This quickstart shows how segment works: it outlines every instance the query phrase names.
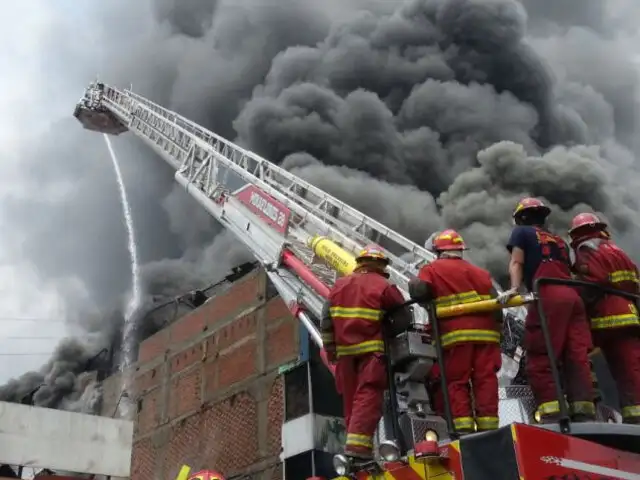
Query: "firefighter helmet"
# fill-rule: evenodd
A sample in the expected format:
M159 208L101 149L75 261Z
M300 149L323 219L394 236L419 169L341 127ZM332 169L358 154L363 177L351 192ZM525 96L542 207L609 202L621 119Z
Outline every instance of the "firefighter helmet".
M385 253L383 249L379 246L375 244L371 244L364 247L359 253L356 258L357 262L368 260L380 261L388 265L390 262L390 260Z
M207 470L201 470L189 476L189 480L225 480L225 477L217 471Z
M538 212L545 218L551 213L551 209L547 206L541 200L534 198L528 197L520 200L513 212L512 216L515 219L526 213L534 212Z
M452 229L447 229L442 232L433 239L433 248L436 252L447 251L459 251L467 249L466 245L463 239L458 232Z
M576 236L579 230L587 230L602 231L606 230L608 225L604 222L596 215L592 213L580 213L573 218L569 232L568 231L569 235L573 237Z

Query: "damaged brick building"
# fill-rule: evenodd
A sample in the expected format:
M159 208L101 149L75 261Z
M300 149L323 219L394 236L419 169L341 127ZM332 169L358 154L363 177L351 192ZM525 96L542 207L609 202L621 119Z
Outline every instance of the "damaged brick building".
M218 470L228 477L262 480L282 479L286 468L288 478L302 478L331 469L331 443L340 442L340 406L330 375L318 359L318 355L304 330L293 317L262 269L252 266L235 275L232 282L224 282L208 293L206 303L180 318L141 343L134 375L134 391L130 394L136 405L135 431L131 479L136 480L174 479L182 465ZM119 402L120 378L115 375L104 381L103 415L111 415ZM306 428L310 441L301 438L283 449L283 423L294 424L288 436L300 437L299 426L310 421L321 426ZM321 394L322 402L312 400Z

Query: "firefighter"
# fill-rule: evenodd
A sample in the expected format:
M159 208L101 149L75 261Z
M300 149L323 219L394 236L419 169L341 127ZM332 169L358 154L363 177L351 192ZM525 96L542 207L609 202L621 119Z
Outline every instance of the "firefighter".
M591 420L595 418L594 396L588 354L592 347L591 337L584 304L577 290L571 286L546 284L540 287L540 298L547 320L551 343L570 405L572 416L575 421ZM523 284L528 290L532 290L534 280L541 277L548 277L560 279L571 279L569 248L561 238L551 233L545 227L546 219L552 210L541 201L534 198L523 198L513 212L515 227L506 246L511 255L509 266L511 288L500 295L498 299L503 304L519 292ZM527 357L526 374L538 406L541 422L550 423L559 421L560 407L556 393L549 357L541 328L537 302L529 305L525 325L524 345Z
M386 268L390 262L382 249L374 244L363 249L356 258L356 268L351 275L338 279L331 290L322 315L321 330L324 347L330 361L336 361L336 384L338 392L343 396L343 409L347 432L345 455L364 460L372 459L373 436L382 415L384 392L388 388L384 343L385 335L391 335L408 328L411 322L411 313L408 307L403 307L405 300L398 288L389 282ZM393 316L387 314L394 310Z
M502 311L495 312L463 315L439 321L444 367L454 426L459 434L497 429L499 425L498 412L498 383L497 374L501 367L500 330L502 319ZM417 279L410 282L410 296L420 303L433 299L438 307L490 299L495 292L489 272L471 264L463 259L463 252L466 248L464 241L456 231L447 229L433 239L433 248L438 258L421 269ZM443 412L442 398L438 388L439 368L435 365L427 382L433 397L434 410L439 414ZM470 382L473 393L473 402L470 390Z
M623 422L628 423L640 424L640 320L635 302L620 296L608 295L597 289L585 289L584 296L590 321L594 344L599 347L605 358L616 383L622 409ZM574 271L578 278L634 294L640 294L638 269L628 255L611 240L606 223L593 213L581 213L574 218L569 232L572 247L575 253Z

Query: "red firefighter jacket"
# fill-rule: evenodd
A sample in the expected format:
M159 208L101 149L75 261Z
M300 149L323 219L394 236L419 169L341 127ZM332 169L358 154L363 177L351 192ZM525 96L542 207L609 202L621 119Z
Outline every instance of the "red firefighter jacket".
M470 303L490 299L493 289L492 279L488 272L460 258L440 258L425 266L419 272L419 278L431 286L435 299L436 306L446 306L464 303ZM478 314L471 314L439 320L442 346L446 348L459 343L475 342L482 343L500 343L500 336L499 325L493 312Z
M396 286L392 285L383 274L372 271L359 270L348 276L339 278L330 292L328 302L328 313L325 308L320 327L323 341L326 349L331 349L335 346L336 358L376 352L384 352L384 348L382 322L385 312L404 303L404 298Z
M636 266L626 253L610 240L603 238L591 238L582 242L575 247L575 263L574 268L577 274L583 280L604 285L634 294L639 293L639 279L638 270ZM588 310L593 330L627 327L640 327L640 321L635 303L620 296L603 294L605 295L598 295L596 301L590 304Z

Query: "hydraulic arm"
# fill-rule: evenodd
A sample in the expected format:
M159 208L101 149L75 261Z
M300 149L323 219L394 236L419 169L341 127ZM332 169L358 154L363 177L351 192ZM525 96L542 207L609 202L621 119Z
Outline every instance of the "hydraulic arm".
M305 326L315 343L323 347L316 321L320 316L324 300L337 276L350 273L355 265L354 254L372 241L384 247L392 261L389 271L391 280L397 284L408 300L408 282L422 264L435 258L432 253L318 188L263 158L128 90L123 91L101 83L92 83L73 113L86 129L117 135L128 130L141 139L175 169L175 179L212 215L241 241L264 267L270 279L294 314ZM420 338L428 320L425 309L413 308L415 332L394 341L392 348L399 358L395 363L407 369L402 378L403 385L415 384L405 396L408 405L420 403L422 396L411 399L411 392L416 388L424 390L422 374L429 369L435 357ZM444 317L476 310L486 311L501 308L494 300L438 309L437 314ZM515 307L530 299L517 297L510 305ZM510 312L522 320L523 311L513 307Z
M392 279L406 295L409 278L416 274L420 265L433 259L432 253L318 188L263 158L128 90L123 91L98 82L88 87L74 114L87 129L114 134L118 134L128 130L140 138L176 170L175 178L192 196L245 245L266 268L271 279L285 299L291 300L316 317L320 314L323 293L308 282L313 277L330 287L338 274L348 273L353 267L353 254L372 241L384 246L393 262L389 270ZM292 257L299 260L295 278L285 260ZM423 309L416 309L416 322L424 324L427 320ZM306 318L312 336L321 344L317 330ZM308 270L307 281L299 277L304 268ZM522 319L523 311L515 309L512 313Z

